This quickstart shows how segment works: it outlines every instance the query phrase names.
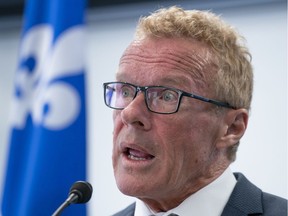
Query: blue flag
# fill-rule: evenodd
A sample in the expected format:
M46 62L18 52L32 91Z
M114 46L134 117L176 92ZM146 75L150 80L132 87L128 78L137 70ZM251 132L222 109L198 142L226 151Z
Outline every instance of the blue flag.
M25 7L24 22L19 53L19 62L15 78L15 90L13 98L11 128L11 138L2 203L2 216L34 216L51 215L67 197L71 186L75 181L86 180L86 126L84 48L83 44L84 38L84 13L86 5L85 0L28 0ZM86 215L86 205L73 205L64 210L62 215L73 216Z

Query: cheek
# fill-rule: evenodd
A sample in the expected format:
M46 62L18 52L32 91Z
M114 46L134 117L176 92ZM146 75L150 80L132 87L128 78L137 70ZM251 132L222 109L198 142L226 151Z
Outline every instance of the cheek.
M113 113L113 126L114 124L113 133L113 142L112 157L112 161L114 169L114 170L117 169L117 162L119 155L119 148L117 148L117 140L119 136L120 131L123 125L121 119L120 115L121 111L117 110L114 110Z
M175 124L169 126L163 131L162 135L166 135L166 141L170 143L171 147L176 152L176 156L182 157L189 161L190 164L197 164L205 152L209 150L211 142L209 140L209 132L210 130L208 125L202 123L203 121L196 118L192 119L186 116L182 119L175 121L171 121ZM177 121L180 124L176 124Z
M197 132L192 128L191 124L188 124L181 120L177 119L173 119L166 122L164 121L161 127L153 128L155 129L154 134L158 139L159 143L161 146L161 150L165 154L167 159L174 159L174 163L178 162L182 163L181 159L185 160L187 154L191 154L194 150L195 146ZM187 118L186 121L187 123Z
M119 153L119 148L117 146L117 141L119 138L119 136L121 129L123 126L120 115L120 111L116 110L114 111L113 112L113 122L114 126L113 131L113 142L112 157L113 165L116 161Z
M197 178L200 174L202 169L200 169L201 163L201 158L203 155L200 150L197 146L198 142L197 142L193 132L184 129L183 125L178 125L178 127L174 126L172 131L166 131L166 136L163 138L161 138L161 171L159 171L158 175L163 177L161 180L177 187L187 183L192 179Z
M192 142L194 139L194 134L197 134L197 125L194 125L193 121L190 121L189 117L184 117L180 119L178 118L176 119L168 120L162 124L166 126L162 127L161 128L161 136L167 140L168 142L172 142L175 144L180 145L184 144L188 142Z
M120 115L120 111L118 110L113 110L113 113L112 118L115 125L116 120L118 119Z
M119 110L114 110L113 113L113 126L114 124L113 133L113 141L115 141L114 139L116 138L121 128L122 124L120 112Z

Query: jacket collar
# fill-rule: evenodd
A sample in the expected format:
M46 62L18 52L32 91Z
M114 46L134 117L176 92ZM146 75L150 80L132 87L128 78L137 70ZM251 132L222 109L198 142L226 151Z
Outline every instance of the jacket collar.
M254 185L249 181L246 178L243 174L239 173L234 173L235 177L237 181L236 185L226 205L221 216L242 216L252 214L262 214L263 212L262 199L262 192L259 188Z

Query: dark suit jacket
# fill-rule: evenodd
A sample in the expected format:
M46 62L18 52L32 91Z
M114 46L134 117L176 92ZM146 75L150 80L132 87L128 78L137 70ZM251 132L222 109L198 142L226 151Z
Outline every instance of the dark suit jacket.
M234 173L235 177L236 177L237 181L236 185L221 215L222 216L247 216L251 215L256 216L287 216L287 200L261 191L260 189L247 180L243 174L239 173ZM135 202L123 210L113 215L115 216L134 216L135 206Z

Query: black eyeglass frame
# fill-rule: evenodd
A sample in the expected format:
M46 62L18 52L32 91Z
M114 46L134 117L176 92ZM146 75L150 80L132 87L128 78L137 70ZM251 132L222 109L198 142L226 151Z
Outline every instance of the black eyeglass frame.
M157 85L159 86L137 86L133 84L126 82L105 82L104 84L103 82L104 94L104 101L106 106L110 108L118 110L122 110L126 108L127 107L120 108L112 107L106 103L106 96L105 91L106 93L106 87L110 84L118 84L116 83L133 86L136 89L135 94L131 102L135 99L139 91L144 93L146 108L147 106L148 110L154 113L163 114L172 114L178 112L180 106L181 100L183 96L189 97L198 100L216 105L217 106L233 109L237 109L236 107L232 106L228 103L227 102L223 102L211 99L201 96L191 93L186 92L176 88ZM178 92L179 97L178 100L177 108L172 112L168 112L166 113L154 111L150 108L147 101L147 97L146 93L149 88L156 88L154 87L159 87Z

